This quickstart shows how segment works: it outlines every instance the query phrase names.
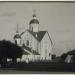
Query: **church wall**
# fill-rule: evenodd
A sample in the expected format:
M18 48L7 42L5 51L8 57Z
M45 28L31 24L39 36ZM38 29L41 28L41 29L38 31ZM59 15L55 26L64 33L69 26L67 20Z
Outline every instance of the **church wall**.
M51 41L48 40L50 40L48 35L47 32L41 42L41 59L46 60L44 59L51 60L51 53L52 49L51 45Z
M36 39L27 31L27 32L22 35L22 44L23 42L26 46L27 42L28 39L29 43L28 47L32 48L32 50L37 50L37 43L38 43Z
M47 59L51 59L52 57L52 46L51 41L48 35L46 36L48 36L47 45L47 52L48 50L47 55Z
M38 45L38 52L41 53L41 42L39 42Z
M44 60L51 60L51 55L52 51L51 42L47 33L46 31L46 33L41 41L42 42L37 43L39 42L32 36L34 35L31 35L28 31L22 35L22 43L23 41L26 46L26 41L29 40L29 45L27 45L31 48L32 46L32 50L37 50L37 47L38 49L38 53L39 51L40 55L34 55L36 56L30 55L26 55L26 56L22 58L25 60L27 59L25 57L28 56L29 60L33 60L36 59L34 60L38 59L39 61L39 59ZM38 43L38 47L37 46ZM39 56L40 56L40 57L39 58Z
M25 53L22 57L21 62L26 62L27 63L31 61L33 62L39 60L39 55L31 55L33 54L29 55L25 55Z
M19 38L20 39L15 39L15 40L20 47L21 43L21 39Z
M24 45L30 47L31 47L32 41L31 42L32 38L27 31L21 36L22 40L22 43L26 44ZM28 46L27 44L27 39L29 42Z
M37 52L38 47L37 49L37 45L38 41L37 40L33 38L32 40L32 44L33 50L36 50Z
M25 55L25 53L22 57L21 61L23 62L27 62L28 60L28 62L33 60L33 55Z
M38 32L39 30L38 26L40 25L38 24L31 24L31 25L33 28L32 27L33 31L34 32Z

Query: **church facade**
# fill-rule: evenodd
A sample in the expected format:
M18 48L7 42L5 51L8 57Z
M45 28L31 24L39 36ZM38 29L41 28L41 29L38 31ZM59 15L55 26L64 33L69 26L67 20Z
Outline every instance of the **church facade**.
M19 35L18 30L15 36L14 37L15 43L22 47L24 51L24 53L22 57L21 61L27 61L27 62L31 61L46 60L51 60L52 58L52 41L49 35L48 31L40 31L39 29L40 25L38 20L35 13L34 15L33 13L33 18L29 23L29 29L26 30L20 34Z

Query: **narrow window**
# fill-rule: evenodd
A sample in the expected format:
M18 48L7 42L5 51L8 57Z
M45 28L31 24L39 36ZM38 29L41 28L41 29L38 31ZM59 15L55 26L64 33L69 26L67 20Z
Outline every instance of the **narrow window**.
M15 44L17 44L17 40L15 40Z
M49 55L50 57L50 52Z
M29 46L29 41L27 39L26 46Z

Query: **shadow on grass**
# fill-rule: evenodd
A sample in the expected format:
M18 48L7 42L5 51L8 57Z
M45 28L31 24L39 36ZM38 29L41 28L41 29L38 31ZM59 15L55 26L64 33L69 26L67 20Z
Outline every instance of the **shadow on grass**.
M22 62L17 62L13 64L12 64L7 67L7 68L11 69L9 68L13 69L13 68L17 70L31 71L41 71L54 72L75 72L75 64L73 63L68 64L66 63L59 63L45 62L31 62L27 64L28 63Z

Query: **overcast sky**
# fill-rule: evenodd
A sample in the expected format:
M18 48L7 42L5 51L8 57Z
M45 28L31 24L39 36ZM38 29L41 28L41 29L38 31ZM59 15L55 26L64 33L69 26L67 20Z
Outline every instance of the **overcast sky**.
M63 54L61 53L66 52L70 50L71 49L75 49L75 3L66 3L62 2L64 3L60 2L62 3L55 2L51 3L53 2L0 2L0 40L4 39L9 40L13 41L12 40L16 30L16 25L19 24L19 30L20 28L19 32L21 33L21 32L26 30L27 28L28 30L29 23L32 18L33 10L36 9L37 19L39 20L40 24L39 26L40 30L47 30L49 33L53 42L54 50L52 51L58 55Z

